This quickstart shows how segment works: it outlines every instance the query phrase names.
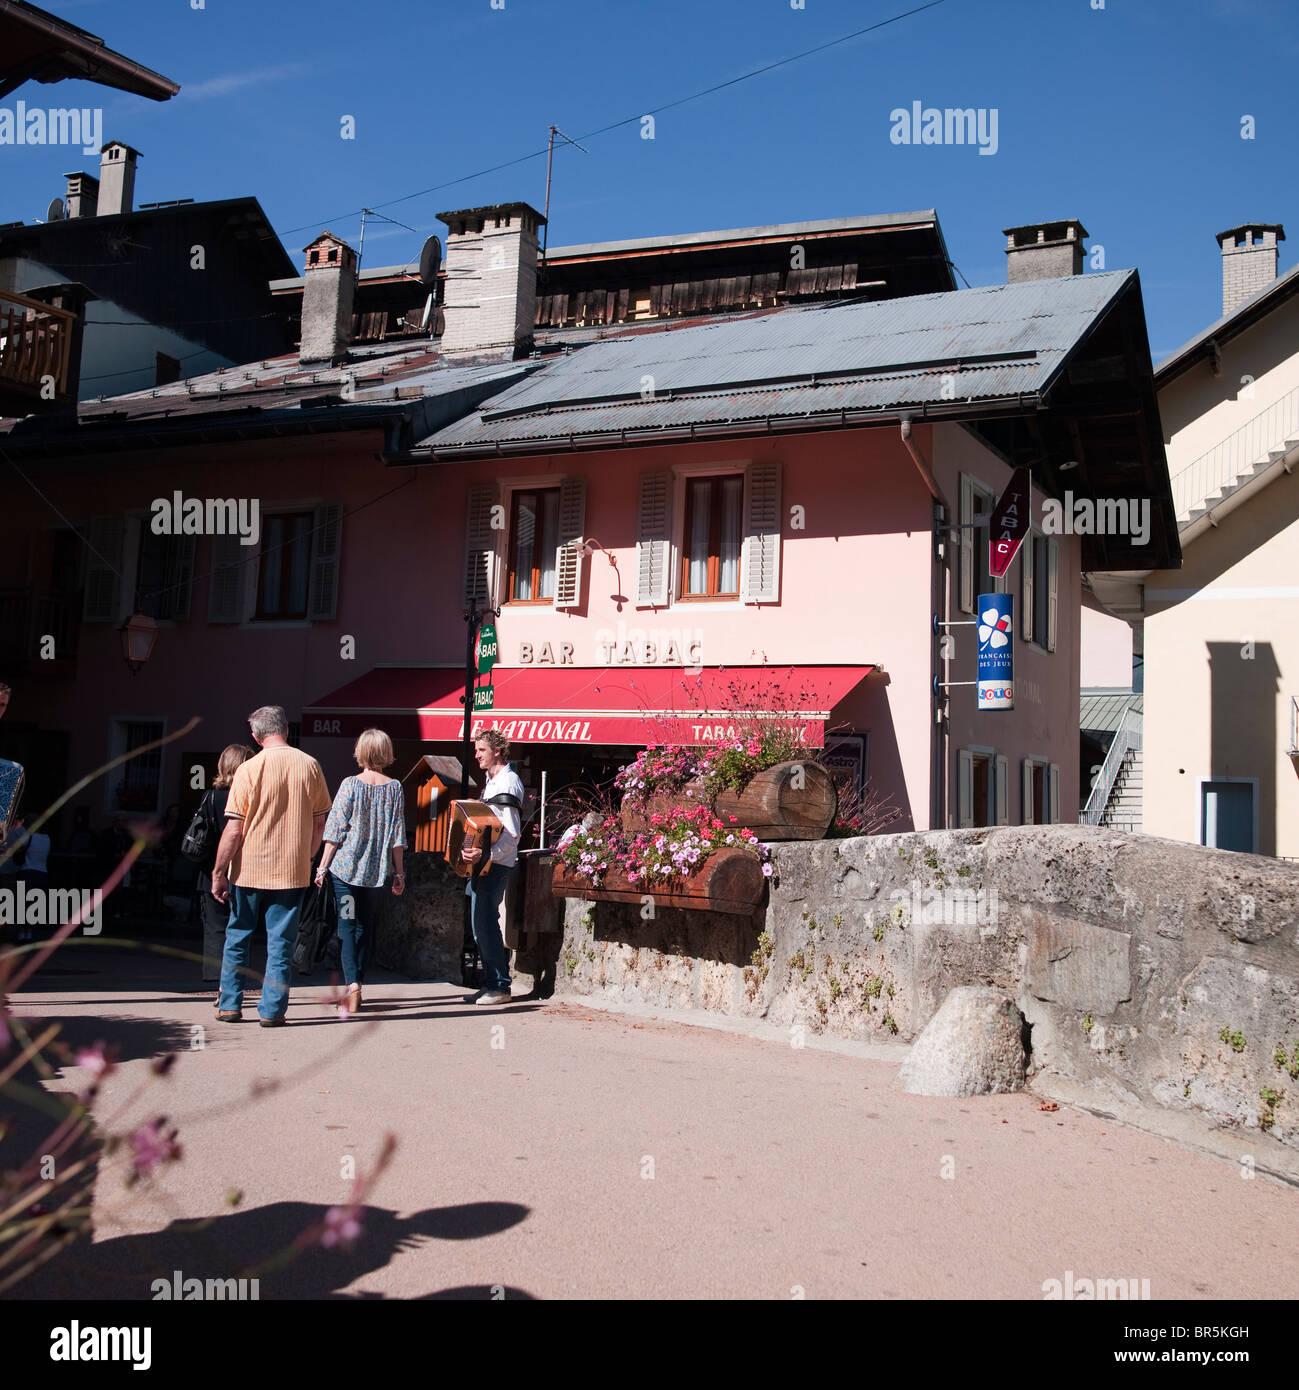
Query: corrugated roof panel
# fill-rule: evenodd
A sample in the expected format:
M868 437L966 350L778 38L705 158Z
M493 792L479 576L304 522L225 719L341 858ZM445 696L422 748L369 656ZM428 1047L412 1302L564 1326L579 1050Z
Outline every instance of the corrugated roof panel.
M1054 366L1106 304L1124 287L1133 272L1120 271L874 302L810 306L754 319L711 324L596 342L495 398L487 415L617 397L638 397L651 382L655 391L686 391L855 371L870 372L905 369L910 364L966 361L1003 353L1031 354Z

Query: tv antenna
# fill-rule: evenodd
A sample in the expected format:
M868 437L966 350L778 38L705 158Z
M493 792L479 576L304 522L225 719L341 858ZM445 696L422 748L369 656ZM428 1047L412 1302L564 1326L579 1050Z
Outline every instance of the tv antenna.
M565 142L588 154L588 149L566 135L552 124L549 128L546 192L545 196L542 259L544 263L548 241L548 231L552 177L553 158L555 139L557 135Z

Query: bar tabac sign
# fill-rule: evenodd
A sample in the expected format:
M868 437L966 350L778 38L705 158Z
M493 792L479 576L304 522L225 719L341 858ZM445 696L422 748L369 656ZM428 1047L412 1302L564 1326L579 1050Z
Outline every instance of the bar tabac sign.
M989 526L989 574L993 577L1001 577L1006 573L1028 531L1031 505L1031 476L1029 470L1021 467L1015 470L1011 480L991 514Z

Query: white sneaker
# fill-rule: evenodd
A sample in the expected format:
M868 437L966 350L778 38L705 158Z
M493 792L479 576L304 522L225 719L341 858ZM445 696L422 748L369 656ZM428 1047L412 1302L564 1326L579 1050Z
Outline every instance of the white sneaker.
M476 1002L478 1006L487 1005L498 1005L511 1002L512 997L510 993L505 991L486 991L479 996Z

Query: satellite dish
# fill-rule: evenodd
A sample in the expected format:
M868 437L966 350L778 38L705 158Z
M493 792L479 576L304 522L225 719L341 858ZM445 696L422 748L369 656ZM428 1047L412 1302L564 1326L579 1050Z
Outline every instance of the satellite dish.
M65 219L66 213L64 201L61 197L55 197L48 205L46 217L46 222L53 222Z
M431 289L435 287L442 260L442 250L439 238L435 235L428 237L421 251L419 263L419 279L424 286Z

